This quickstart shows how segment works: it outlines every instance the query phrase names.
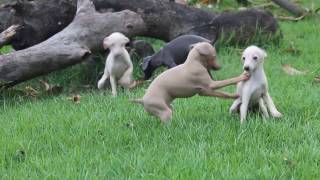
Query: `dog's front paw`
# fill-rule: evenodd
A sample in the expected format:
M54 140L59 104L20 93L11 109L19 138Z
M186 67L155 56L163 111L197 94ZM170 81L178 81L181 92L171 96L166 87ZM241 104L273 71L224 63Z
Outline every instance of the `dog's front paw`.
M100 81L99 81L97 85L98 89L101 90L103 88L104 84L104 82Z
M230 107L229 112L229 114L232 115L236 113L236 110L235 109L231 109Z
M242 81L247 81L250 77L250 73L248 72L242 72L244 73L240 76Z
M283 117L282 113L281 113L277 111L272 113L272 117L279 118Z
M237 99L241 96L238 94L231 94L229 97L232 99Z

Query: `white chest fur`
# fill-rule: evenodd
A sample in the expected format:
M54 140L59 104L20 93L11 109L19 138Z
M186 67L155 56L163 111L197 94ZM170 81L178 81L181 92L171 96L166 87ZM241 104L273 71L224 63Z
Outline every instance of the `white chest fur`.
M242 102L243 100L243 98L249 98L249 102L248 105L251 106L258 104L260 98L265 95L266 92L268 87L266 77L264 71L260 72L253 73L248 81L239 83L238 88L238 92Z

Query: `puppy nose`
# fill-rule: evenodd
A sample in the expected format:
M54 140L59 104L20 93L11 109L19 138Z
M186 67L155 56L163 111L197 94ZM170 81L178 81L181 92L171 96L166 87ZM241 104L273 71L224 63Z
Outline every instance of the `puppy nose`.
M245 66L244 69L245 71L249 71L250 70L249 66Z

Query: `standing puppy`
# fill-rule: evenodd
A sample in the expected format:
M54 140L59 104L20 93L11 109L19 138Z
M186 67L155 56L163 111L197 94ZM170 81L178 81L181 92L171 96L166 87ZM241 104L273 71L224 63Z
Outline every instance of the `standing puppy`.
M242 68L250 74L250 79L247 81L238 83L237 88L237 93L241 96L235 100L230 109L230 113L234 113L240 109L241 123L245 121L247 113L248 107L251 107L255 105L259 105L264 117L267 118L269 117L268 109L270 112L271 116L276 117L281 117L282 115L276 108L272 99L268 92L268 85L266 76L263 67L264 60L267 56L265 51L255 46L250 46L243 52L242 59L244 64Z
M168 70L159 75L150 85L142 99L133 100L133 102L142 104L147 112L152 115L160 118L162 122L166 122L172 117L172 111L171 102L176 98L186 98L191 97L197 94L201 96L213 96L227 98L237 98L238 96L216 91L214 90L248 79L248 76L244 74L238 77L221 81L213 81L208 72L209 69L220 67L217 61L215 48L210 43L205 42L195 44L191 50L185 63Z
M104 87L107 80L110 79L110 82L112 90L112 95L115 96L117 95L117 83L122 86L126 88L131 88L136 85L136 81L134 81L132 77L133 69L133 65L131 61L130 57L126 49L125 50L125 46L129 41L129 39L121 33L115 32L109 36L104 39L103 44L104 49L110 49L110 52L107 58L105 67L104 74L98 83L98 89L102 89Z

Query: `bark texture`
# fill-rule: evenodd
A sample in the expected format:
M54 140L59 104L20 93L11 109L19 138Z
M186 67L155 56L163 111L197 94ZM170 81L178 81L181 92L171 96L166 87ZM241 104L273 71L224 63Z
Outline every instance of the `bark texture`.
M145 31L145 26L143 20L136 13L127 10L115 13L99 13L95 11L93 4L91 4L89 0L79 0L77 13L75 18L72 23L59 33L53 36L47 40L39 44L23 50L18 51L5 55L0 56L0 80L7 82L9 86L57 70L76 64L85 60L87 56L91 54L92 51L97 51L102 49L102 42L105 37L115 31L119 31L129 36L135 36Z
M187 34L194 34L202 36L208 39L215 40L218 36L223 34L224 38L236 43L245 43L250 39L257 36L266 37L273 37L278 29L278 24L274 17L269 13L263 10L251 9L245 11L221 13L213 13L193 7L162 0L93 0L97 11L104 12L128 10L134 11L140 15L144 21L147 27L147 31L142 35L169 41L180 35ZM16 50L27 48L43 41L60 31L69 24L72 20L76 11L76 4L75 0L36 0L34 1L14 1L0 9L0 17L4 18L0 25L0 31L3 31L14 24L19 24L23 27L16 34L16 36L11 43Z
M286 10L297 17L303 16L305 13L305 11L300 7L287 0L272 0L272 2L273 2Z
M6 85L11 86L29 79L71 66L85 60L87 56L93 52L102 50L102 45L103 38L114 32L121 32L130 38L139 35L148 36L161 39L165 41L169 41L183 34L194 34L202 36L213 41L220 37L226 38L228 42L245 43L254 37L272 36L276 34L278 27L277 22L270 13L263 11L254 9L231 13L213 13L192 7L162 0L93 0L79 0L76 2L72 0L37 0L35 1L14 1L6 5L0 9L0 15L6 17L1 24L0 28L6 29L13 24L20 26L15 31L8 41L5 41L1 44L11 43L15 49L20 50L9 54L0 56L0 80L5 82Z

